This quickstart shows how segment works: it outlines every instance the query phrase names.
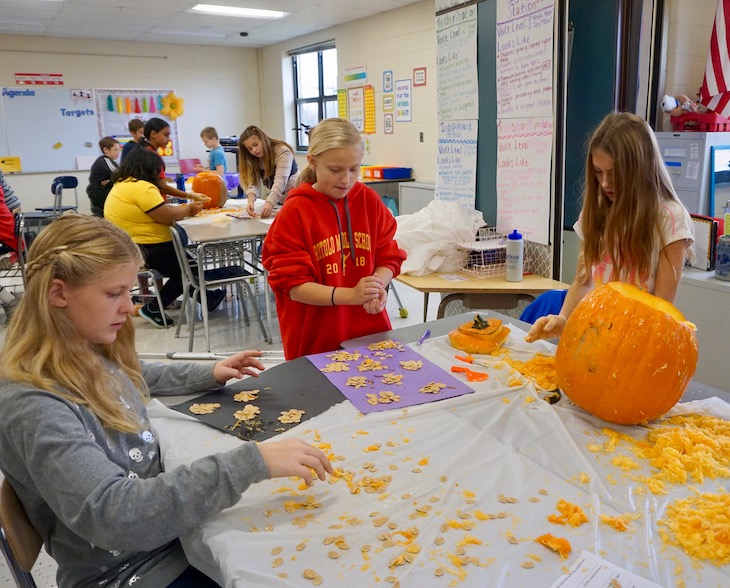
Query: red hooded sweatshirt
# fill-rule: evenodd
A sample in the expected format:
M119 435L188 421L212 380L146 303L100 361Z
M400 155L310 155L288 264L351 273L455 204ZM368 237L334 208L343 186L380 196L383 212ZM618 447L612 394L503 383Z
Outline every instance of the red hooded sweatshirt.
M269 273L269 282L274 292L286 359L339 349L341 341L392 329L386 310L374 315L367 313L361 305L316 306L293 301L289 296L289 290L308 281L338 287L354 287L362 277L373 275L375 267L387 267L397 276L406 255L394 239L396 221L377 193L363 184L357 182L344 199L335 200L313 189L311 184L305 183L291 190L264 241L263 263Z
M0 187L0 242L15 251L17 250L17 244L18 242L15 236L15 221L14 216L5 203L3 187Z

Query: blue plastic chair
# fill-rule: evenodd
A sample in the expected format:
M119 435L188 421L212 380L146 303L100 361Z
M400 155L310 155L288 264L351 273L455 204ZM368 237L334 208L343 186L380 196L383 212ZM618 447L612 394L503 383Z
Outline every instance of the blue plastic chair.
M567 290L551 290L541 294L523 310L520 316L521 321L533 324L539 317L551 314L558 314L562 307L564 301L567 294Z
M58 176L52 181L51 191L54 195L54 203L52 207L48 207L36 208L36 210L50 215L55 218L67 211L72 210L76 212L78 208L78 196L77 192L78 180L75 176ZM63 200L63 189L74 189L74 200L75 204L72 206L62 204Z

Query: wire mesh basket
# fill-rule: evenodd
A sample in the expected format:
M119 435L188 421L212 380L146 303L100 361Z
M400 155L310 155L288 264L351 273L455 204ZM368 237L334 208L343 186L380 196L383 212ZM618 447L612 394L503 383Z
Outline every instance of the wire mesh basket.
M468 252L466 264L459 270L463 273L476 278L485 278L500 277L506 275L506 252L507 236L498 232L495 227L484 227L479 229L474 233L469 232L460 236L462 240L456 243L457 247ZM524 271L527 271L529 260L525 255L524 262Z

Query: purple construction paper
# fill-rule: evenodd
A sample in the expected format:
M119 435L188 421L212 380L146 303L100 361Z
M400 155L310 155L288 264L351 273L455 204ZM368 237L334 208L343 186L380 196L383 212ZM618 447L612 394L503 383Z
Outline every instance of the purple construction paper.
M359 411L365 414L372 412L396 409L455 397L475 391L412 349L397 341L393 341L399 345L399 349L371 350L365 346L319 354L306 356L341 393L346 396ZM336 362L334 355L343 352L362 355L359 359L345 361L349 369L345 371L321 371L328 365ZM381 391L389 391L400 397L400 401L388 403L368 404L366 393L374 394L379 397ZM387 369L360 372L358 368L367 358L381 362ZM365 376L369 381L367 386L358 388L346 385L347 379L353 376ZM431 382L436 382L447 385L436 394L419 392L420 388ZM386 374L404 375L402 385L381 383L382 376ZM404 369L399 362L411 360L422 362L422 367L416 371Z

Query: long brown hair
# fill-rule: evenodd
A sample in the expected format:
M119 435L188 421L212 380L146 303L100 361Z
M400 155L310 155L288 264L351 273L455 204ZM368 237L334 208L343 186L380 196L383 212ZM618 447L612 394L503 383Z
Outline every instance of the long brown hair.
M31 246L28 254L26 291L11 320L0 359L0 377L51 392L80 405L84 405L99 418L105 427L131 432L138 431L141 423L118 401L123 385L110 371L106 360L128 375L144 398L148 395L135 349L133 320L129 316L114 342L108 345L95 345L81 337L65 311L48 303L48 295L53 279L59 279L71 286L80 286L100 280L122 266L131 263L142 266L143 260L139 249L125 232L103 219L81 215L67 215L56 220L40 233Z
M276 152L279 147L285 147L294 154L294 149L286 142L282 140L271 138L259 128L253 125L246 128L240 136L238 141L239 157L239 174L242 187L257 185L261 180L263 170L263 177L268 178L274 175L276 170ZM244 142L254 136L259 139L263 148L263 155L260 159L252 155L245 146Z
M323 120L311 129L309 135L309 141L308 156L316 157L331 149L348 148L362 144L362 138L359 131L350 121L339 118L330 118ZM306 183L314 184L317 180L316 170L308 164L300 171L297 184Z
M655 240L660 232L660 206L668 200L679 201L667 172L652 129L645 120L631 113L612 113L606 116L594 132L588 144L581 218L583 237L582 257L588 274L578 277L582 281L587 281L591 266L607 254L612 259L614 274L611 279L618 280L623 271L632 266L637 268L641 276L650 273ZM601 151L613 160L613 179L614 201L609 200L603 191L597 178L592 159L595 151Z

